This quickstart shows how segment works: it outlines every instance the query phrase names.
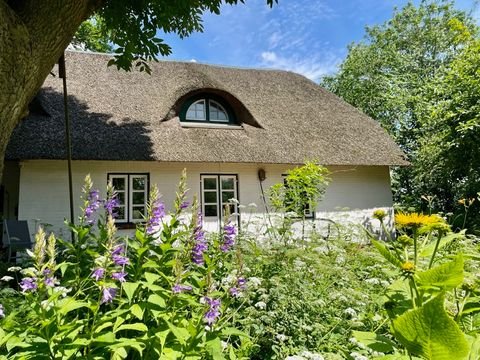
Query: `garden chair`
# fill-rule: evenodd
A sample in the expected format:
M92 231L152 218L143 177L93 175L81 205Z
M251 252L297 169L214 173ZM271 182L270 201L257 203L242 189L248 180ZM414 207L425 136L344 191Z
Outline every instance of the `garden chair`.
M7 261L10 262L14 259L16 261L18 257L18 252L28 249L32 248L32 243L27 221L23 220L4 220L3 227L3 248L6 248L8 255ZM16 254L13 256L14 252Z

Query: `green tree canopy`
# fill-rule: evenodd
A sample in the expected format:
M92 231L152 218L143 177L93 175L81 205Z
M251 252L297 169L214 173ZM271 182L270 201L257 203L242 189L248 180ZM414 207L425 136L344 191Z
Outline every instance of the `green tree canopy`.
M89 19L83 22L80 26L72 40L72 44L91 51L106 53L109 53L113 51L113 47L111 44L109 33L105 26L103 19L98 16L94 16Z
M415 171L415 178L422 192L436 196L440 206L452 211L454 204L462 198L476 198L480 188L480 41L476 40L463 50L442 73L435 82L436 96L435 102L430 105L430 112L424 125L425 136L421 139ZM474 203L477 208L479 203Z
M392 19L379 26L367 27L365 38L358 43L350 45L346 59L340 66L338 73L323 80L323 85L373 118L379 121L406 153L413 166L409 168L397 169L394 175L395 199L399 201L412 204L419 203L422 189L413 174L417 169L417 155L422 138L430 135L430 129L424 125L430 121L430 113L438 95L437 80L478 33L478 28L474 20L467 12L456 9L453 2L444 0L432 1L422 0L417 7L412 2L394 13Z

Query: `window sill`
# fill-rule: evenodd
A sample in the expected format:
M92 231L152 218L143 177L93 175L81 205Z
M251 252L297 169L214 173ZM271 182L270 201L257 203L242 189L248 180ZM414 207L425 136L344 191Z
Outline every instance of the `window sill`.
M140 223L130 223L132 222L126 223L120 223L116 222L115 224L117 228L117 229L121 230L125 230L136 229L137 225L142 224Z
M180 124L182 128L201 128L220 129L239 130L243 130L243 127L239 125L223 124L211 123L201 122L197 123L193 122L184 122L180 121Z

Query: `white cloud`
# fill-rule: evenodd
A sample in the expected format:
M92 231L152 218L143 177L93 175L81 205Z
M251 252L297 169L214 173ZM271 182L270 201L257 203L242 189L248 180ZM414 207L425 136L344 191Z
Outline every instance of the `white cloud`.
M343 58L332 53L327 54L322 57L317 55L310 57L304 57L297 55L293 55L289 57L281 56L277 55L275 52L269 51L265 51L260 54L261 62L259 65L262 67L274 68L274 69L291 71L302 75L312 80L317 82L325 75L330 74L336 71L338 65Z

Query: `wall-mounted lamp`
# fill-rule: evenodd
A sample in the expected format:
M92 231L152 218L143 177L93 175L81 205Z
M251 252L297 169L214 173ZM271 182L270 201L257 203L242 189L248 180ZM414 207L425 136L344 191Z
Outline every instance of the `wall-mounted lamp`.
M266 173L264 169L262 168L258 170L258 178L262 183L266 178Z

